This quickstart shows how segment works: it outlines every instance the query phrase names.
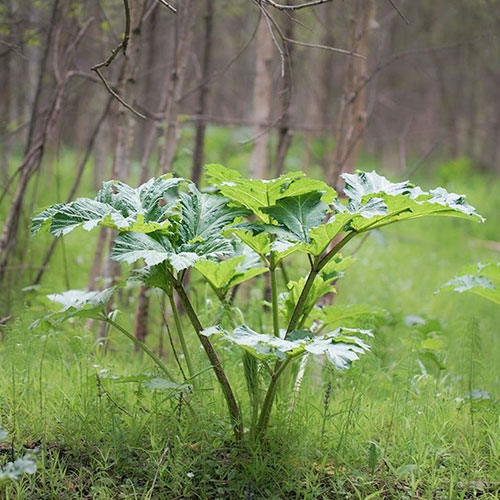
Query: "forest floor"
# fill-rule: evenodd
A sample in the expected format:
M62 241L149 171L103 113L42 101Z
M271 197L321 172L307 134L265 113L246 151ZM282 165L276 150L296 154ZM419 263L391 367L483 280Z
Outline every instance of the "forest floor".
M0 443L0 466L30 450L39 470L18 480L0 480L0 499L314 499L435 499L500 498L500 308L478 297L451 293L433 293L465 264L500 258L485 242L499 240L500 182L481 175L450 175L450 169L437 167L430 173L419 173L424 188L443 185L453 191L467 193L469 200L488 221L481 225L458 219L432 218L386 229L369 237L361 247L346 248L345 255L355 251L358 261L338 284L337 304L372 304L388 310L388 318L373 325L372 351L344 374L310 362L292 416L288 398L279 396L266 442L258 449L233 445L223 399L209 371L201 375L197 393L185 396L190 404L167 391L147 389L139 383L113 379L155 371L149 360L133 353L130 344L115 331L109 331L108 350L96 346L96 326L77 321L50 332L29 329L29 324L42 315L48 303L40 296L69 288L85 288L95 247L95 235L76 230L59 245L39 290L25 289L0 344L0 426L11 436ZM218 346L238 394L246 392L238 353ZM159 303L153 296L149 345L154 349L167 344L159 320ZM246 315L260 322L262 289L245 290ZM126 288L121 296L121 322L132 326L135 294ZM212 298L208 290L193 280L198 307L209 317ZM41 235L25 257L38 262L51 238ZM58 193L68 192L72 176L62 167L53 188ZM189 340L197 368L204 369L208 363L193 334ZM42 187L38 207L65 198ZM306 264L298 258L292 272L302 275ZM92 194L91 180L85 177L82 194Z

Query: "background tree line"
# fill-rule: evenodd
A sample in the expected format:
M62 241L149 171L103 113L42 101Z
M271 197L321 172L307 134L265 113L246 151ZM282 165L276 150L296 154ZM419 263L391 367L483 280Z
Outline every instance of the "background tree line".
M453 158L467 156L484 169L498 171L500 152L500 74L499 55L500 2L491 0L441 2L388 0L317 1L225 0L104 0L70 1L6 0L0 8L0 173L1 191L0 280L5 291L25 272L29 215L37 205L39 178L52 172L52 161L62 145L75 151L74 180L69 193L57 192L55 202L76 197L85 168L93 168L94 185L107 178L143 180L171 170L181 152L181 131L194 131L183 147L188 149L193 181L200 182L204 159L205 133L208 126L219 125L239 131L236 147L251 151L248 167L254 177L274 176L286 170L289 147L298 136L304 143L303 170L312 162L322 165L326 178L335 186L341 172L354 169L361 151L405 175L435 154ZM102 230L97 244L90 289L101 275L111 279L119 272L106 258L110 231ZM29 274L29 281L38 285L54 251L56 240ZM147 307L143 292L138 307ZM9 301L3 293L5 310Z

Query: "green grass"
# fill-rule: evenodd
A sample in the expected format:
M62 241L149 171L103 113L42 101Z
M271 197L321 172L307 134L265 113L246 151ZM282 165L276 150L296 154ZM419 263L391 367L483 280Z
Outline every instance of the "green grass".
M338 285L338 304L369 303L389 310L389 320L374 325L373 351L343 374L311 361L292 416L285 392L278 398L267 441L261 449L233 446L224 400L209 370L201 375L196 393L187 396L189 406L175 394L145 389L138 384L113 382L111 375L129 375L155 371L149 359L133 353L130 343L112 330L107 352L95 345L96 324L89 328L82 322L69 323L56 332L31 331L28 327L48 306L40 294L86 286L97 235L75 230L57 249L39 292L15 293L16 317L4 332L0 348L0 424L13 438L0 444L0 465L24 453L24 449L36 449L37 474L0 484L0 499L369 499L437 499L496 498L500 497L500 308L476 296L433 292L463 265L482 260L499 260L497 255L480 244L485 240L499 240L497 217L500 210L499 181L475 174L454 177L453 191L466 192L470 201L488 220L483 226L460 220L435 218L395 226L367 239L358 250L356 240L344 253L355 251L358 262ZM50 173L40 181L38 207L62 199L71 182L70 165L76 161L75 155L66 151ZM242 167L249 153L234 146L235 138L214 129L209 137L209 160ZM258 328L262 320L262 283L257 287L243 289L237 299L251 326ZM239 352L218 347L243 406L248 406ZM195 278L191 286L205 325L216 315L216 302L211 292ZM163 335L167 361L174 364L160 320L158 301L153 297L149 346L157 349ZM133 328L134 291L126 289L121 297L119 322ZM38 264L50 239L43 235L30 242L25 260ZM209 365L186 321L186 328L196 368L203 371ZM417 179L425 188L450 179L449 165ZM435 354L442 367L441 371L419 346L425 337L438 338L442 346ZM430 321L430 334L406 324L405 317L416 314ZM291 275L303 276L307 265L299 257L287 266ZM176 164L180 173L187 173L189 155L181 151ZM489 392L491 399L469 400L466 394L474 389ZM290 168L300 165L300 141L291 153ZM87 174L80 194L92 194L91 177ZM28 285L34 271L27 271L15 285ZM319 167L311 167L311 174L318 175Z

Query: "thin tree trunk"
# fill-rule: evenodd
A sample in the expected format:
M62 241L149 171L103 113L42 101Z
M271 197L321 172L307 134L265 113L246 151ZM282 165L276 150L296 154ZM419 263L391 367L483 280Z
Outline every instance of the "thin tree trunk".
M204 116L207 112L207 108L206 101L209 88L208 81L211 65L213 30L214 6L214 0L205 0L206 5L205 20L205 27L204 46L202 72L200 77L201 83L199 93L197 112L198 116ZM199 185L201 177L204 154L204 146L205 138L206 124L205 119L201 118L197 121L193 159L191 180L195 183Z
M145 286L140 286L137 301L137 306L135 316L135 321L134 334L136 338L142 342L144 342L148 333L148 326L147 328L149 313L149 303L148 288ZM139 350L137 344L135 347L136 352Z
M288 127L291 120L291 112L290 110L293 86L293 73L295 44L287 44L286 48L287 52L287 59L284 70L284 78L283 76L280 92L280 98L281 108L280 113L281 117L278 132L278 140L275 165L275 175L278 176L283 173L286 156L292 141L293 135L293 130ZM290 39L294 39L294 21L291 17L287 17L284 30L286 38Z
M140 41L142 17L144 10L144 2L137 2L130 5L130 22L132 27L130 39L128 43L127 52L122 69L118 87L118 94L124 98L126 102L133 102L136 87L135 83L138 69L141 45ZM129 177L135 128L135 119L132 113L123 106L119 106L117 118L117 137L115 145L112 170L112 179L125 180ZM106 228L108 243L108 257L104 263L103 274L108 286L115 284L121 268L119 264L108 258L114 242L113 229ZM99 339L105 338L107 330L106 322L101 322L99 332ZM110 312L114 304L110 300L107 305L107 312Z
M53 100L51 110L40 133L40 138L33 148L34 138L37 132L38 114L45 74L47 69L50 51L55 30L57 25L59 0L54 0L52 10L50 26L47 35L38 77L38 81L33 104L23 162L19 168L20 172L19 184L12 200L0 238L0 282L3 280L11 253L16 247L20 216L25 195L30 179L39 167L43 156L45 141L52 130L59 113L66 84L67 78L57 86Z
M67 204L72 201L79 187L84 170L87 164L101 127L104 122L109 111L112 100L112 97L108 97L106 105L91 134L83 157L77 170L75 179L72 187L66 199ZM43 261L37 274L33 284L39 284L48 265L59 239L58 238L54 238L51 243Z
M187 64L190 54L195 18L192 6L192 0L184 0L180 3L176 17L175 52L173 66L170 72L170 76L167 82L166 105L164 116L165 130L163 136L163 143L161 147L158 167L160 173L170 172L178 141L178 118L179 104L182 96L183 86L187 68Z
M353 171L361 149L362 139L367 122L366 101L367 90L364 82L368 71L369 45L370 34L375 23L375 0L355 0L354 11L351 20L349 49L365 57L365 59L351 57L347 59L342 97L336 127L336 143L329 169L328 178L330 185L336 186L342 171Z
M254 113L253 118L256 124L255 136L253 148L250 160L249 170L251 178L265 178L269 171L268 162L269 123L271 115L273 40L265 17L261 15L257 31L255 43L256 48L253 105Z

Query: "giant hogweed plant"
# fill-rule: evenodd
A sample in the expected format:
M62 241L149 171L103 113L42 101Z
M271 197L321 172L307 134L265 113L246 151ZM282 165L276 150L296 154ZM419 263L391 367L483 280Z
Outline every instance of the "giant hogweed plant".
M306 356L322 356L337 369L344 370L370 349L367 339L373 335L371 331L351 327L355 318L375 311L363 305L319 307L318 303L324 295L334 291L332 284L355 259L342 257L340 251L352 240L370 231L398 222L434 215L452 216L483 221L464 197L439 188L426 192L408 182L393 183L374 172L343 174L345 198L340 199L331 187L300 172L290 173L271 180L246 179L234 170L213 164L205 168L212 190L202 193L188 180L166 175L151 180L135 189L119 181L107 181L94 199L80 198L68 204L57 204L39 212L32 219L33 234L45 229L58 238L80 226L87 231L103 225L118 231L110 257L118 262L143 265L130 272L129 281L160 289L170 300L188 374L181 386L194 380L196 375L173 296L175 291L200 343L205 351L226 400L235 439L240 441L244 435L244 423L249 425L251 439L262 439L267 429L280 378L289 366ZM170 387L175 388L180 377L146 346L115 321L115 315L106 312L106 305L118 286L101 291L70 291L49 297L64 307L40 319L38 323L54 325L73 317L88 317L103 320L126 335L150 356L164 374ZM233 305L235 287L264 273L269 275L271 294L269 331L256 331L244 322L243 313ZM235 345L242 350L244 372L251 408L247 419L242 416L241 407L216 350L218 342ZM184 283L188 269L195 269L213 290L221 304L220 312L211 324L203 324ZM299 252L307 256L309 267L308 276L290 281L280 292L277 268L293 254Z

